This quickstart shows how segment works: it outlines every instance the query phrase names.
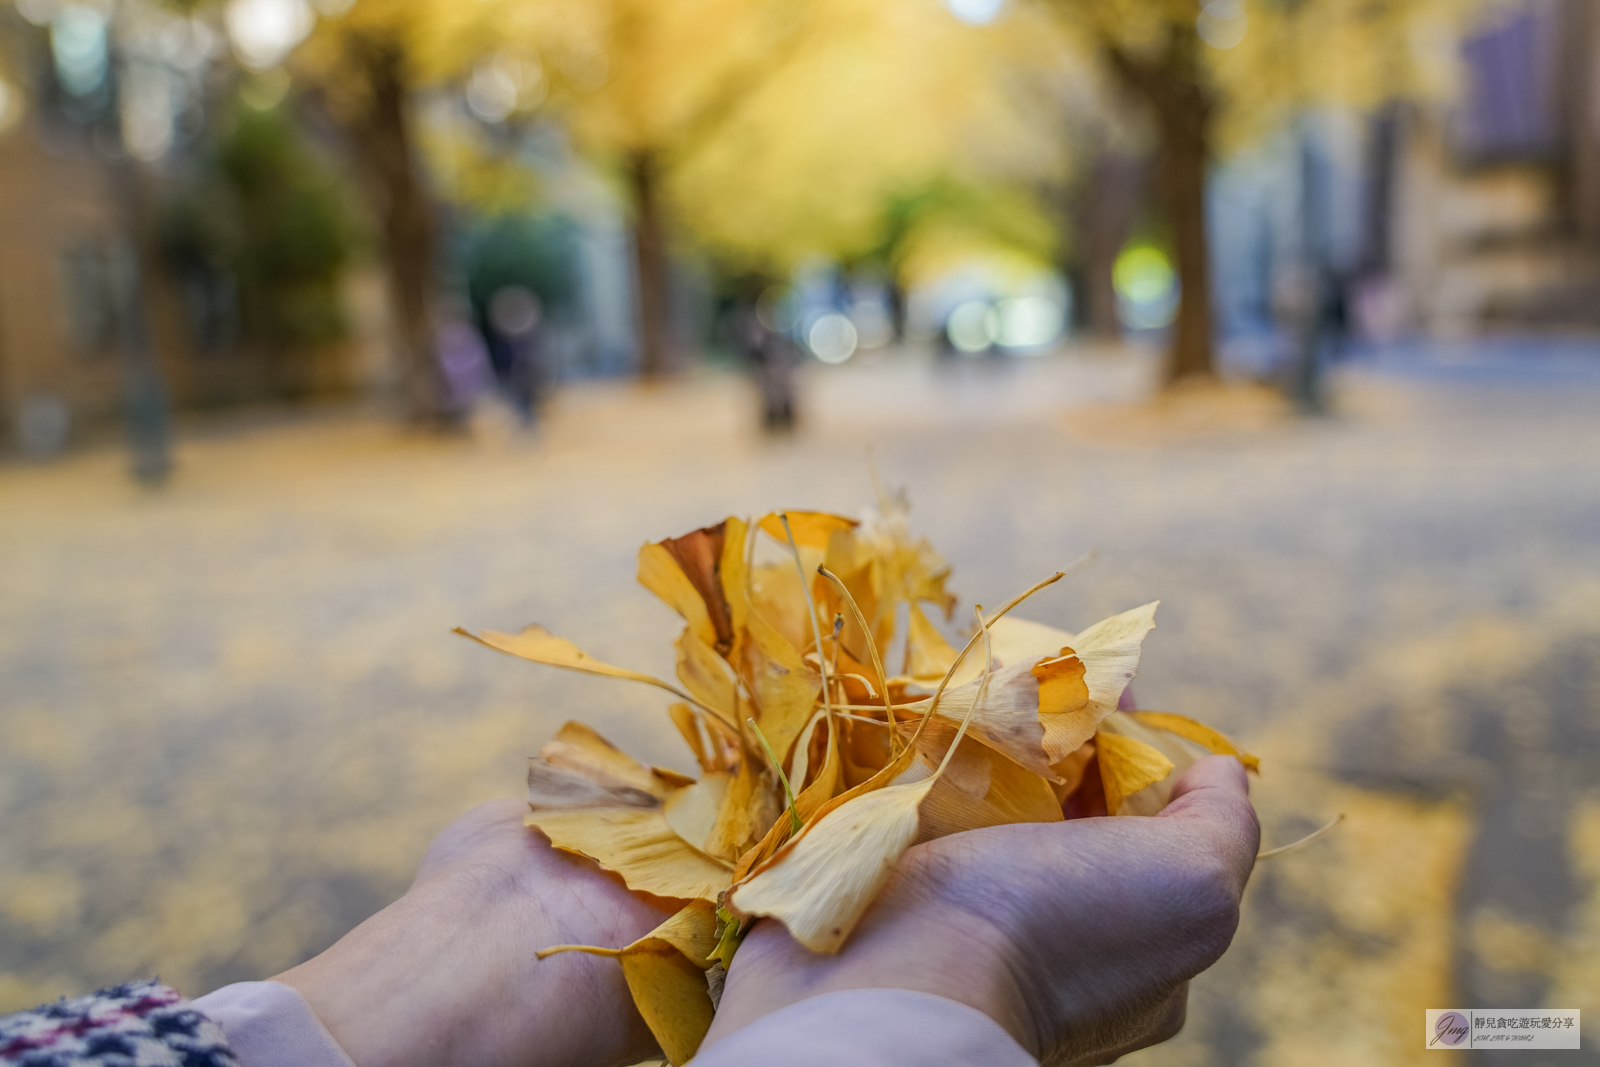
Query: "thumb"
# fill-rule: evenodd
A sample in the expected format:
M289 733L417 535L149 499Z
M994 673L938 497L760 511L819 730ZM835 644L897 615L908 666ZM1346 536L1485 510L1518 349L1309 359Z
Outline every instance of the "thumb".
M1259 849L1260 831L1258 819L1248 795L1248 782L1242 764L1233 756L1209 756L1196 762L1179 775L1174 783L1169 804L1157 817L1184 821L1192 824L1187 829L1201 838L1234 876L1241 892L1247 881Z

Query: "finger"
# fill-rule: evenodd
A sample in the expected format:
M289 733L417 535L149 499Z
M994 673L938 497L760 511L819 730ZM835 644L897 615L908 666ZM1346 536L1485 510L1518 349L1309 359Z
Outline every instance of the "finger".
M1232 756L1209 756L1198 761L1185 770L1174 783L1170 802L1157 818L1193 820L1195 829L1206 834L1217 857L1234 876L1241 891L1253 867L1260 840L1259 822L1248 796L1248 784L1243 765Z

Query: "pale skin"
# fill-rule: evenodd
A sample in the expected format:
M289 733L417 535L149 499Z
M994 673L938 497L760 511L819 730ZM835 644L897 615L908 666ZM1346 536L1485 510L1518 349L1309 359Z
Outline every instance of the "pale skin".
M1222 955L1237 924L1239 901L1258 849L1259 831L1242 767L1232 757L1208 757L1179 776L1171 805L1154 818L1101 818L1003 826L954 835L911 848L844 949L837 956L814 955L772 921L756 923L735 958L720 1010L703 1047L773 1011L827 991L868 988L908 989L947 997L985 1012L1046 1065L1097 1065L1172 1036L1182 1026L1188 981ZM646 1059L655 1051L614 961L571 952L536 961L534 951L555 944L625 945L656 926L667 912L640 901L588 862L559 852L522 824L523 803L501 800L479 807L446 829L432 845L411 890L321 955L275 978L298 989L359 1067L546 1065L553 1067L606 1067Z

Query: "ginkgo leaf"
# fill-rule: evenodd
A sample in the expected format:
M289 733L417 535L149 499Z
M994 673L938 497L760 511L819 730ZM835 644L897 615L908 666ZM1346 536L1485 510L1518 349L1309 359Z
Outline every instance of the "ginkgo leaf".
M963 739L944 771L920 806L918 842L972 829L1021 822L1060 822L1063 812L1049 782L971 737ZM902 783L915 773L933 775L957 732L953 725L942 721L929 724L918 744L918 759L900 779ZM902 730L908 735L913 731L908 726Z
M1155 748L1145 742L1106 731L1096 733L1095 742L1108 813L1118 815L1125 799L1150 785L1166 778L1174 769L1174 763Z
M1137 672L1144 638L1155 625L1154 616L1160 601L1155 601L1107 619L1077 634L1071 645L1085 666L1084 681L1088 688L1090 705L1104 710L1105 715L1115 710L1122 694ZM1081 740L1069 747L1062 755L1081 744Z
M783 806L775 784L747 758L729 783L716 820L706 840L705 849L708 853L731 864L758 842L777 818Z
M635 760L592 728L578 721L567 721L541 750L540 759L550 765L579 772L602 787L612 791L635 790L660 800L666 796L672 783L665 781L661 773Z
M735 778L731 772L718 771L704 774L700 780L675 792L665 801L664 812L669 826L682 838L697 849L708 852L707 843L722 811L730 782Z
M930 778L920 782L882 787L854 798L809 825L774 858L782 861L763 868L729 892L728 903L744 915L777 917L795 939L816 953L837 953L903 853L918 838L920 805L936 781Z
M937 685L955 661L958 653L929 621L916 603L912 602L909 607L909 622L907 638L907 672L915 682L925 685ZM981 662L977 666L981 672Z
M717 643L717 632L704 599L672 553L660 543L647 543L639 550L637 580L685 619L691 628L706 644L714 647Z
M1153 627L1157 601L1104 620L1075 636L1070 646L1062 648L1058 656L1035 665L1035 673L1054 672L1054 681L1047 686L1042 678L1040 712L1045 731L1044 748L1051 764L1062 760L1093 736L1100 721L1115 710L1124 690L1137 672L1143 638Z
M720 769L709 744L710 739L703 734L697 713L688 704L679 702L669 706L669 715L705 773Z
M1101 722L1099 736L1114 734L1140 742L1159 752L1172 763L1171 770L1164 776L1125 796L1115 815L1156 815L1168 804L1176 776L1207 752L1204 747L1175 733L1151 727L1129 713L1118 711Z
M533 624L514 635L490 630L477 635L458 627L454 632L493 649L534 662L597 675L640 682L658 687L682 697L688 697L670 684L651 675L616 666L594 659L571 642L553 634L541 625Z
M1061 781L1052 783L1052 791L1058 802L1062 802L1083 783L1086 771L1095 754L1093 741L1085 743L1063 760L1052 765L1051 769Z
M1010 666L1036 658L1057 656L1063 648L1072 647L1074 635L1069 632L1043 624L1009 615L994 622L990 627L992 655L996 666Z
M734 637L735 649L730 651L730 659L734 658L738 641L748 625L750 578L749 561L746 551L750 530L746 521L730 516L723 524L724 534L722 553L718 568L718 574L723 600L728 605L729 617Z
M811 819L823 806L837 795L843 784L842 766L837 731L829 729L823 762L812 781L796 796L795 811L802 823ZM770 857L787 841L792 832L791 819L777 818L763 839L739 859L735 872L735 881L742 879L750 870ZM823 720L820 713L797 746L797 754L809 748L810 730ZM797 756L794 779L802 782L809 769L800 764Z
M734 636L731 607L724 593L720 573L728 525L726 521L678 537L665 539L659 544L674 561L702 601L714 636L707 644L713 644L719 653L726 655L732 646Z
M787 518L796 544L803 548L826 549L830 537L836 530L851 530L860 524L856 520L830 513L810 511L790 511L783 513ZM787 544L787 539L779 513L774 512L762 518L759 525L761 529L780 543Z
M527 780L529 804L536 808L624 807L654 809L662 805L661 797L628 785L609 785L579 770L551 764L542 758L530 758Z
M1248 770L1259 773L1259 759L1238 747L1226 736L1206 725L1188 717L1172 713L1152 711L1132 711L1125 713L1144 725L1178 735L1203 747L1216 754L1237 756Z
M737 724L742 721L735 681L723 659L695 633L692 627L687 627L676 643L678 677L691 696L705 708L715 714L737 731Z
M969 735L982 743L994 748L1028 770L1047 779L1055 779L1044 745L1045 728L1040 715L1040 683L1031 670L1031 661L993 672L985 688L979 679L945 691L939 700L936 715L944 720L959 722L971 712ZM915 720L930 706L930 698L896 707L896 716ZM981 687L983 694L981 705L973 708Z
M686 1063L697 1051L712 1022L714 1010L705 973L717 944L715 904L696 898L651 932L622 949L572 945L554 946L536 953L541 960L560 952L576 951L618 959L635 1004L667 1059L674 1066Z
M542 810L529 812L524 822L541 830L557 848L587 856L606 869L616 872L630 889L668 898L713 900L731 884L732 867L691 846L673 830L661 809L639 810L618 807L571 810Z
M744 659L739 668L758 709L756 719L767 740L780 759L786 759L792 745L811 717L821 689L821 675L804 662L798 649L753 612L748 619L748 641L742 645Z

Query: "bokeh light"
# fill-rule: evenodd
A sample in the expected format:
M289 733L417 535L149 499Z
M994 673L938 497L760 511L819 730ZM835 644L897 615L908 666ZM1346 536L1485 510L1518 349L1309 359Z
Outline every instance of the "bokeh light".
M1120 317L1125 325L1133 329L1160 329L1170 324L1176 312L1178 296L1177 277L1165 252L1153 245L1140 243L1127 248L1118 256L1113 273Z
M858 345L857 329L848 317L838 312L829 312L815 318L806 334L807 345L818 360L830 364L838 364L846 361L856 352Z

